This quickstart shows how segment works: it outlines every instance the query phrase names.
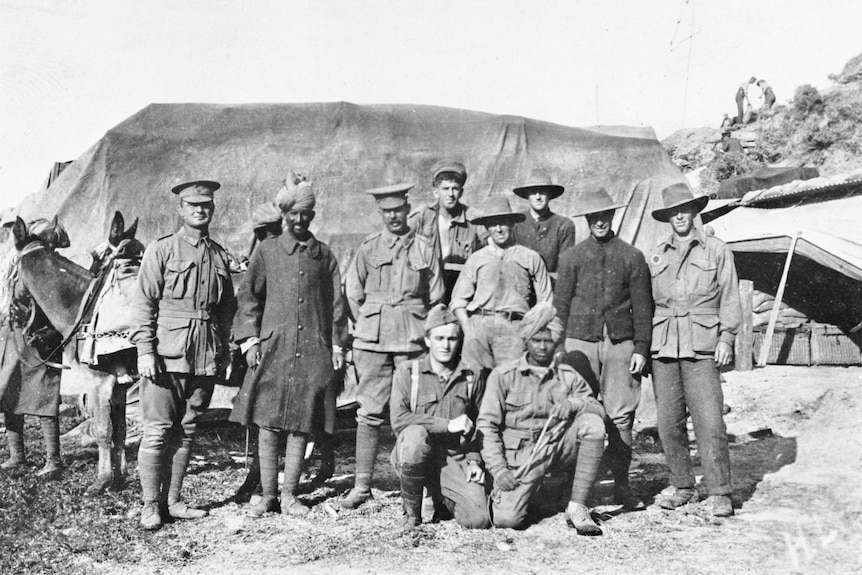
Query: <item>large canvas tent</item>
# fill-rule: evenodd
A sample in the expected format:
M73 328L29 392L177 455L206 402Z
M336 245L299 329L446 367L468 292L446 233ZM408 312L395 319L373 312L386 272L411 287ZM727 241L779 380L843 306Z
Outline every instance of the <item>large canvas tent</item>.
M290 167L313 178L318 200L314 231L331 242L344 266L359 238L379 228L374 203L362 190L398 181L417 182L410 199L414 207L431 200L430 166L445 156L463 161L470 172L463 201L480 209L486 197L505 193L518 208L526 209L526 203L512 195L511 189L524 180L532 168L545 168L568 191L552 205L559 214L573 214L578 194L604 186L616 200L630 204L616 215L620 235L647 251L665 231L648 214L659 205L661 187L683 179L650 128L601 127L573 128L529 119L430 106L323 103L319 104L252 104L246 105L152 104L107 132L105 136L71 164L47 188L27 198L20 208L24 218L59 215L73 242L66 255L84 261L90 249L104 238L114 209L141 220L138 236L145 243L177 229L176 201L168 192L171 183L188 178L212 178L221 182L212 234L234 254L244 255L250 242L250 213L260 202L271 201ZM579 239L587 235L586 223L577 221Z

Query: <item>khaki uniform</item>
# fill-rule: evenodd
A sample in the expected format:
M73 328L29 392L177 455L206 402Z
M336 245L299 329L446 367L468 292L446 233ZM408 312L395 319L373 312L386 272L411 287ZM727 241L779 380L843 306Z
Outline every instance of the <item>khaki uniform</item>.
M181 423L183 435L189 439L195 434L198 417L207 409L217 377L221 377L223 364L227 359L231 320L236 306L227 255L224 249L208 237L194 238L183 229L173 234L160 238L146 249L132 300L132 326L130 339L137 346L138 355L156 353L162 369L156 381L142 380L141 399L144 432L141 449L162 450L170 427Z
M451 507L456 520L460 525L470 528L486 528L490 525L484 485L466 481L468 461L481 462L481 442L474 436L467 441L461 441L461 437L447 432L449 421L465 414L475 423L484 389L484 380L478 370L463 362L459 364L448 379L443 380L432 371L430 361L427 357L401 363L395 371L390 406L392 427L398 438L391 459L400 476L401 464L426 465L426 482L432 490L438 488Z
M528 460L554 405L567 400L575 407L575 415L563 432L550 443L547 449L539 451L517 487L510 491L493 490L491 498L492 523L499 527L517 527L523 525L530 501L541 487L545 476L551 470L571 475L575 470L579 444L582 439L597 439L585 433L584 426L591 418L592 428L603 429L604 410L593 395L587 382L572 368L565 364L547 368L530 365L524 354L520 359L504 363L491 372L477 422L477 427L483 438L482 453L486 468L495 479L508 470L514 472Z
M411 231L401 236L385 231L371 235L361 244L347 273L345 289L351 311L355 321L354 359L359 375L357 422L377 427L383 423L383 413L391 392L392 375L397 364L407 358L415 357L422 353L424 333L423 324L428 308L440 302L444 294L444 287L438 258L430 242Z
M471 220L479 215L475 210L462 204L460 214L451 220L448 230L446 241L448 248L447 253L443 253L443 242L440 234L439 215L441 209L438 203L421 208L410 215L408 222L411 228L415 230L416 234L426 238L433 246L443 269L443 276L446 289L446 296L443 301L449 302L453 288L458 277L460 271L445 269L446 264L464 264L470 256L485 245L488 235L484 226L472 224Z
M658 429L666 459L671 472L671 484L678 488L693 488L695 483L686 427L687 413L691 415L703 467L705 484L710 495L727 495L732 492L729 454L723 412L723 396L718 369L714 357L718 342L724 342L732 347L741 323L741 309L737 275L731 250L720 239L695 231L693 240L680 244L673 235L658 245L649 258L653 295L656 305L651 346Z

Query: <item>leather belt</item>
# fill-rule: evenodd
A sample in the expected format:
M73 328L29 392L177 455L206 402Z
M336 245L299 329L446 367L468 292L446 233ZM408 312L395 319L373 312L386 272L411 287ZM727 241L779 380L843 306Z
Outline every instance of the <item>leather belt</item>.
M502 317L510 321L518 321L523 319L524 315L522 312L512 311L501 311L481 309L477 309L472 313L477 314L484 316L493 316Z

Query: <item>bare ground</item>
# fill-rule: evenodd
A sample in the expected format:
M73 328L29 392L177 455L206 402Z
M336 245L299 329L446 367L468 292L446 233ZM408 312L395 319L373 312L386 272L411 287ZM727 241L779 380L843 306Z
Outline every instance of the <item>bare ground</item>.
M209 426L202 435L202 448L186 482L189 501L210 507L211 516L195 523L176 523L156 533L143 533L137 529L137 485L90 500L81 496L94 471L95 452L64 446L68 470L60 483L36 482L30 470L0 478L0 572L123 573L258 573L467 573L476 571L502 573L584 573L695 574L862 573L862 442L855 428L862 419L862 368L772 367L750 372L725 374L728 432L742 438L731 445L737 513L732 519L713 520L696 504L676 513L658 510L613 515L614 508L601 507L604 537L580 538L567 528L561 515L539 519L526 530L465 531L452 522L426 525L414 535L399 534L400 503L385 451L379 457L374 501L353 512L341 511L332 498L349 487L353 462L351 431L341 432L336 480L302 498L314 507L308 519L286 519L276 515L252 521L231 497L246 473L235 457L242 448L243 433L237 427ZM642 434L636 445L635 490L648 501L666 486L666 469L658 443L650 434ZM773 434L745 441L744 433L769 427ZM607 485L596 488L596 503L606 503ZM38 432L33 426L29 444L38 450Z

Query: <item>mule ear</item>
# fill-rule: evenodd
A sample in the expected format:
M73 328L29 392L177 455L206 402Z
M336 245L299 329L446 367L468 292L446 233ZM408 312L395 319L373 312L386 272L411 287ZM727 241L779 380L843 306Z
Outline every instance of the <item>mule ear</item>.
M120 211L115 211L110 227L108 239L109 244L116 247L123 238L124 223L124 219Z
M123 234L124 238L129 240L134 239L136 234L139 221L139 217L138 219L137 216L131 225Z
M28 234L27 227L24 221L19 217L17 217L12 230L15 241L15 247L17 251L24 247Z

